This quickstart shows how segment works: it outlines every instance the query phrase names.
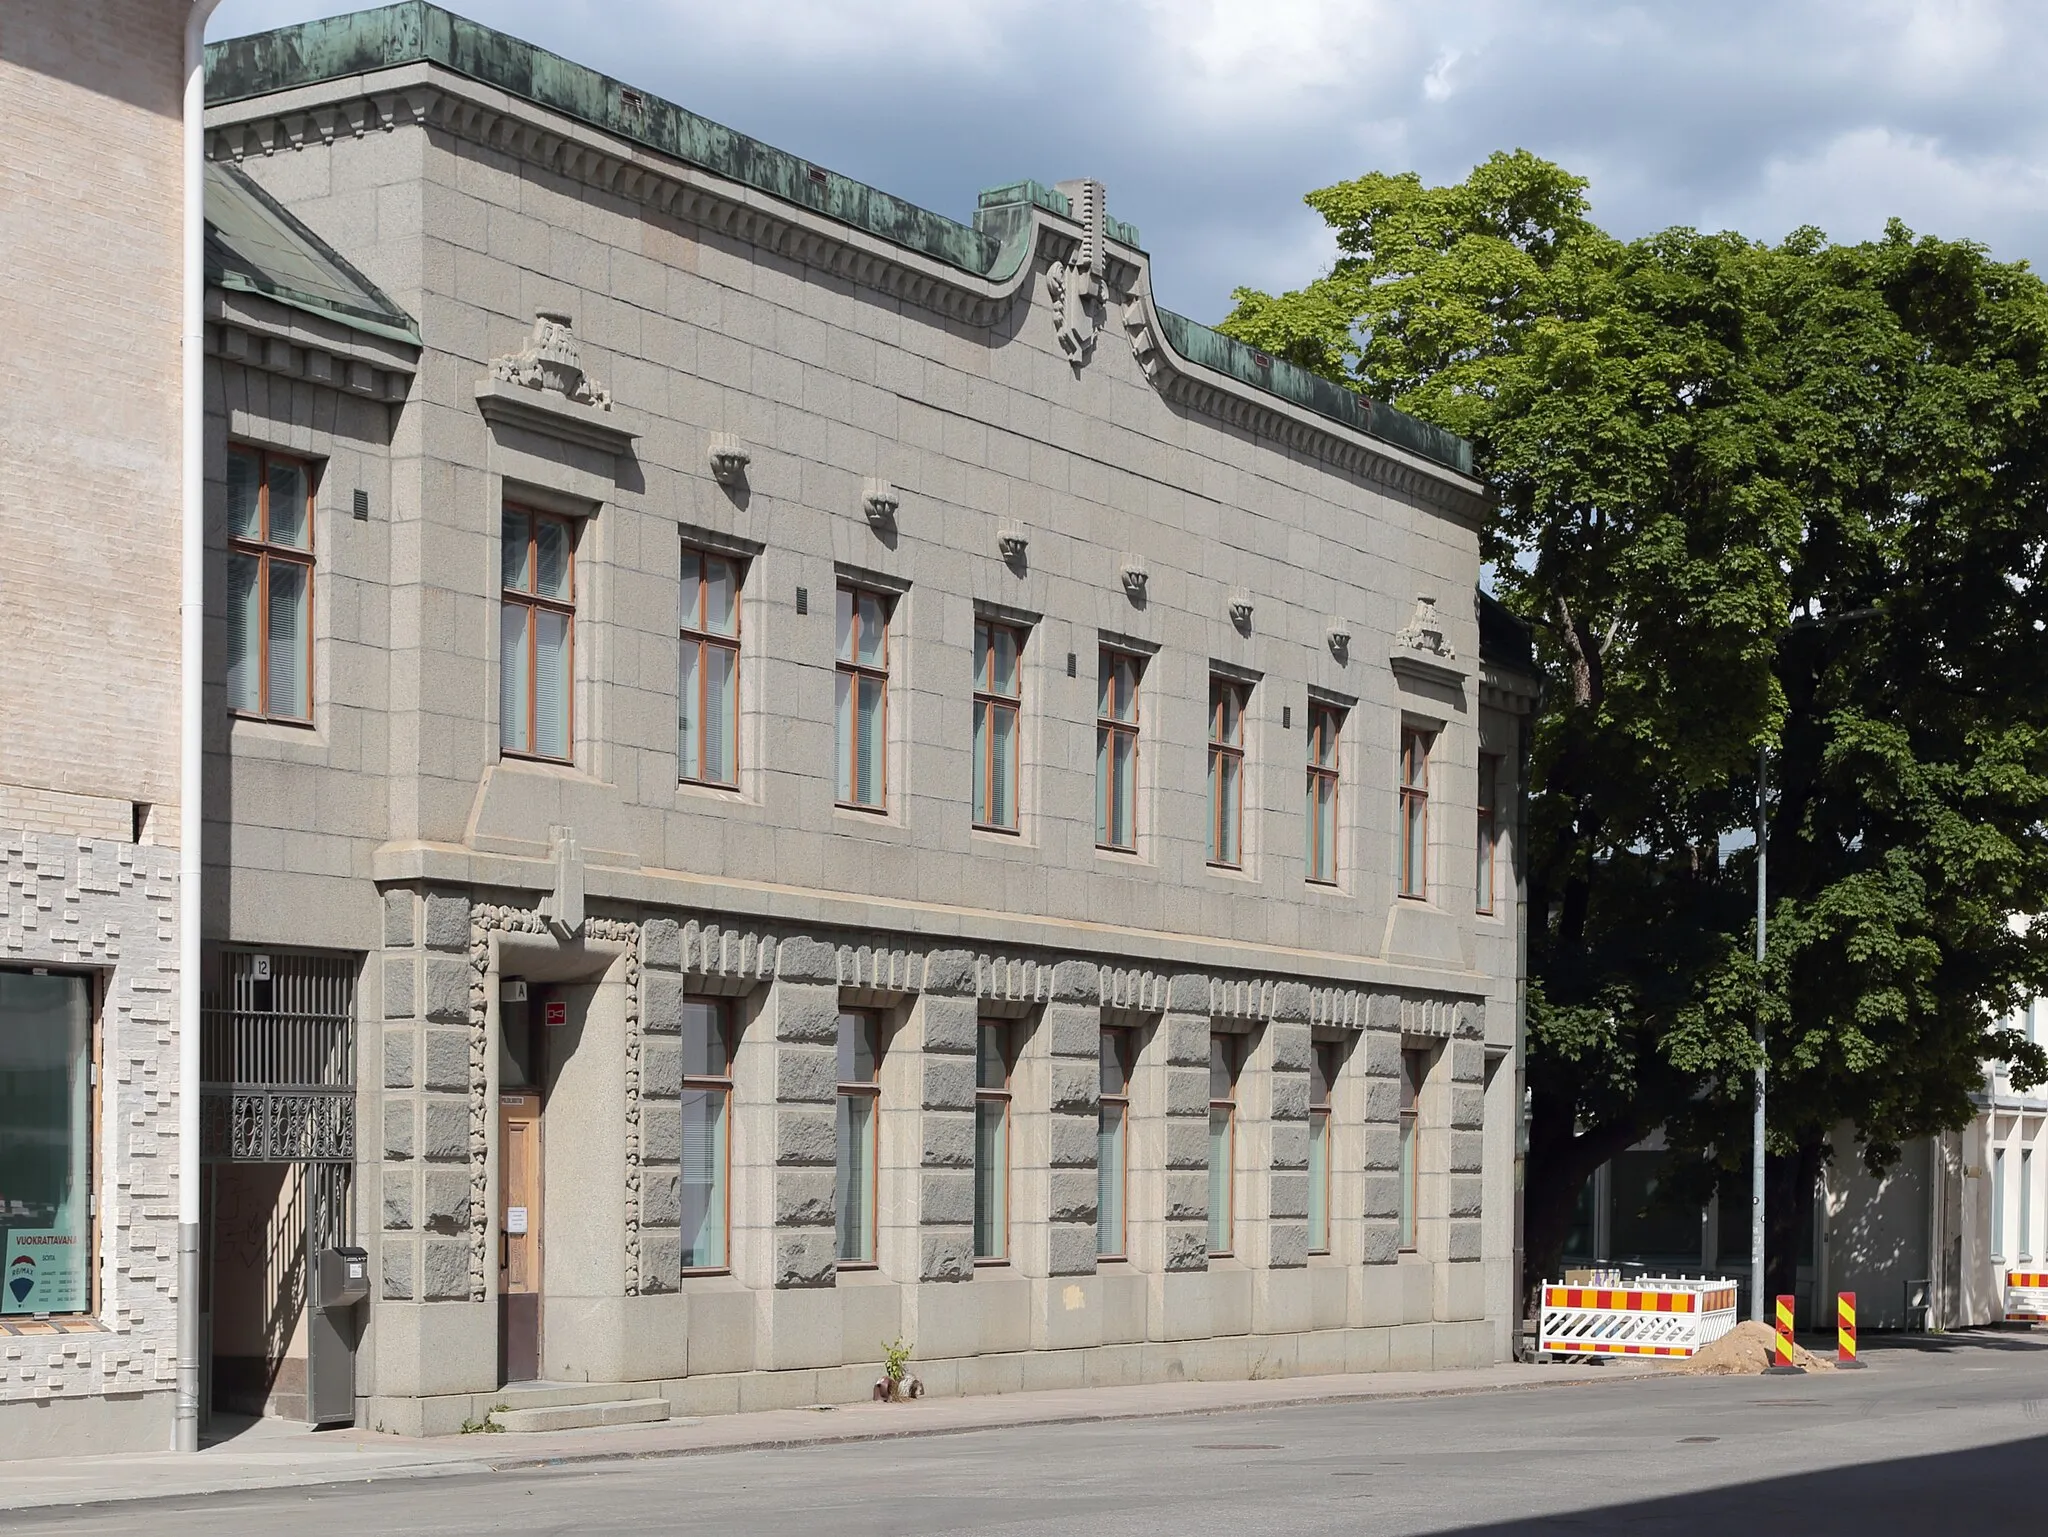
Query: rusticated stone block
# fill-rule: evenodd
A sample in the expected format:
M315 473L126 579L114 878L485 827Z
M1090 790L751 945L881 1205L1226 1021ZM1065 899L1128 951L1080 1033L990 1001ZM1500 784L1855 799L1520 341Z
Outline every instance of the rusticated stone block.
M415 1245L410 1241L387 1238L381 1241L380 1250L382 1279L381 1294L385 1300L409 1301L414 1298Z
M383 1087L397 1089L415 1087L415 1057L417 1045L417 1032L411 1025L383 1031Z
M469 1035L467 1031L433 1029L427 1031L425 1037L425 1087L436 1090L467 1091L470 1069Z
M386 890L383 894L383 943L388 946L410 947L416 944L414 894L408 890Z
M470 1015L470 967L466 960L432 954L425 961L425 1017L432 1022L454 1024L468 1022Z
M836 1219L835 1171L830 1168L780 1169L774 1180L775 1194L774 1219L776 1227L831 1227Z
M836 1163L836 1109L830 1105L819 1107L781 1107L776 1112L776 1163L784 1168L815 1165L832 1166Z
M465 895L429 891L425 903L424 943L428 949L448 951L466 951L471 941L471 903Z
M430 1162L467 1161L469 1150L470 1112L466 1100L452 1099L426 1100L422 1140L422 1156Z
M468 1243L456 1240L432 1239L423 1244L423 1299L429 1301L466 1299L469 1294L469 1266Z
M414 1203L413 1174L408 1170L385 1170L382 1182L382 1226L387 1231L408 1231L414 1226Z
M835 1236L832 1229L779 1229L775 1240L774 1285L780 1289L808 1288L833 1285L836 1279Z
M838 961L836 947L812 938L798 936L781 939L777 947L775 971L778 978L785 981L836 985L838 980Z
M416 1110L412 1098L390 1095L385 1097L382 1119L383 1158L390 1161L402 1161L412 1159L416 1145Z
M643 966L650 969L679 970L682 964L681 926L675 919L658 917L648 919L642 924L641 952Z
M425 1200L421 1226L428 1232L440 1235L453 1236L466 1232L469 1224L471 1188L468 1173L464 1171L435 1169L427 1172L424 1179Z
M382 984L383 1016L388 1019L411 1019L416 1014L416 957L411 951L400 954L387 954L382 959Z

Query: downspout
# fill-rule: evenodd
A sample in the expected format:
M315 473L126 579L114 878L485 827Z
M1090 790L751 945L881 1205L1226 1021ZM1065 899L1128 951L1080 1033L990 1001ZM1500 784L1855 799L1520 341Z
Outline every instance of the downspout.
M200 1053L203 723L204 465L204 30L219 0L192 0L184 30L182 127L181 586L180 716L179 1041L179 1234L174 1451L197 1452L200 1414Z

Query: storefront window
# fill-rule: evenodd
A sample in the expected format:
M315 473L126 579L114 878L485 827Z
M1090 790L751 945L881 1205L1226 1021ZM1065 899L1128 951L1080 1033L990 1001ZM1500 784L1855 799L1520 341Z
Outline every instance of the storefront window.
M0 970L0 1267L0 1316L81 1314L91 1310L91 1198L90 1006L88 982L83 977Z

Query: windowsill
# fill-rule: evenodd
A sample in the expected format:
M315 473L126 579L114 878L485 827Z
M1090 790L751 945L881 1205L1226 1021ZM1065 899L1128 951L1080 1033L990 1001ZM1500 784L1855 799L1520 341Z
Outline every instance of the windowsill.
M1021 840L1021 828L979 823L974 823L970 825L972 831L979 834L987 834L1013 840Z
M270 727L288 728L293 731L310 733L316 731L316 721L312 718L283 717L231 709L229 713L235 722Z
M1095 845L1095 853L1099 856L1105 856L1114 862L1144 863L1136 847L1128 848L1099 844Z
M1397 900L1411 903L1421 906L1431 906L1430 899L1426 893L1397 892Z
M840 1260L835 1262L835 1274L850 1275L875 1274L879 1272L879 1264L875 1261L858 1261Z
M1341 884L1336 880L1328 880L1309 877L1304 879L1304 884L1317 890L1341 895L1342 889Z
M978 1273L984 1270L1006 1270L1010 1268L1012 1263L1008 1258L990 1258L976 1257L973 1261L974 1270Z
M574 758L558 758L534 754L522 753L500 747L500 762L508 764L513 764L524 767L577 772Z
M88 1314L59 1315L44 1319L14 1316L0 1318L0 1335L16 1337L34 1337L85 1334L110 1334L114 1332L96 1317Z
M1129 1264L1129 1256L1125 1254L1104 1255L1098 1254L1097 1259L1098 1266L1107 1264L1116 1265Z
M732 1276L729 1265L718 1267L685 1268L679 1273L684 1281L728 1279Z

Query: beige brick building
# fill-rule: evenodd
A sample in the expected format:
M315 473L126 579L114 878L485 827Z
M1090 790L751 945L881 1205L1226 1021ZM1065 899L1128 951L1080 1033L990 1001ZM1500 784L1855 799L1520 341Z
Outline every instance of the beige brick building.
M646 1415L865 1397L887 1341L904 1339L929 1392L1493 1361L1509 1348L1521 945L1512 806L1530 683L1511 627L1478 622L1479 493L1464 445L1156 307L1147 252L1090 181L993 189L967 224L924 211L430 6L407 4L217 46L208 79L218 282L208 313L213 539L207 924L222 1018L259 1033L345 1019L353 1040L316 1073L219 1072L224 1106L293 1104L289 1146L233 1108L214 1153L214 1397L297 1411L290 1277L226 1234L325 1203L315 1238L366 1247L376 1294L359 1315L358 1424L446 1432L498 1405L609 1401Z
M160 1449L170 1444L177 1248L175 991L177 971L180 159L183 5L156 0L9 0L0 26L0 258L9 277L0 300L0 542L9 599L0 610L0 1012L0 1457L32 1456L53 1448Z

